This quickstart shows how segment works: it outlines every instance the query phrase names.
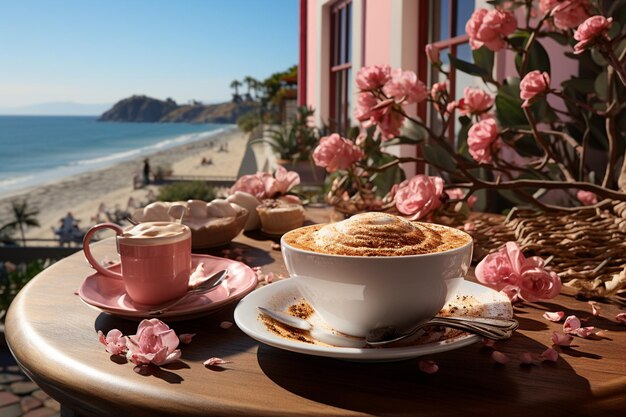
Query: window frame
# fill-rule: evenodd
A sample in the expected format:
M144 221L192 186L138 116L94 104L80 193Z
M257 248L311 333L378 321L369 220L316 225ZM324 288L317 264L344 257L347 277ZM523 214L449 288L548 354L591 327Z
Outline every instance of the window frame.
M353 14L352 0L341 0L332 5L330 12L330 50L329 83L329 122L331 130L346 134L350 126L351 121L350 112L350 84L352 80L352 64ZM340 91L336 90L339 84ZM345 15L345 20L341 18Z

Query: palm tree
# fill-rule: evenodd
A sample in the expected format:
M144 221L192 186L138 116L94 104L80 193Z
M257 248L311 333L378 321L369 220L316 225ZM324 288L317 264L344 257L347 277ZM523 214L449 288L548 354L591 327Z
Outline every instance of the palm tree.
M15 201L12 202L12 212L14 220L6 224L0 228L0 231L9 230L13 230L17 228L20 230L21 237L23 246L26 246L26 242L24 228L30 226L37 227L41 226L36 217L40 212L36 209L29 209L27 202L25 200L21 202Z
M243 80L243 83L246 84L247 90L246 97L247 101L252 101L252 97L250 94L251 89L255 88L255 86L257 82L257 80L250 76L246 76Z
M239 101L240 99L239 93L238 92L238 88L242 86L243 84L238 80L233 80L230 85L230 88L233 88L235 91L233 98L234 101Z

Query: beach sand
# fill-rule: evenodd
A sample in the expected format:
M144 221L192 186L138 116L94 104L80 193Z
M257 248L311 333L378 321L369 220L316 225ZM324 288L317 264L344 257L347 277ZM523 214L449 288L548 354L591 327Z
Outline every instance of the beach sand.
M158 186L154 185L133 189L133 178L138 174L140 179L144 158L149 157L151 167L154 172L160 165L172 168L174 176L202 179L217 178L221 179L230 178L235 179L240 171L243 159L246 152L248 135L234 129L212 137L127 161L102 169L77 175L4 197L0 197L0 227L11 220L11 202L26 200L29 208L37 208L40 213L36 216L42 227L27 229L25 234L28 239L57 239L52 229L58 227L62 218L69 212L78 220L80 228L84 229L98 222L106 221L106 216L97 212L102 203L108 211L128 209L129 199L140 207L149 201L150 194L158 194ZM55 242L31 242L28 246L40 246L55 245ZM200 163L204 159L213 161L209 165ZM227 146L227 151L219 151L222 146ZM14 237L19 239L19 233L15 233Z

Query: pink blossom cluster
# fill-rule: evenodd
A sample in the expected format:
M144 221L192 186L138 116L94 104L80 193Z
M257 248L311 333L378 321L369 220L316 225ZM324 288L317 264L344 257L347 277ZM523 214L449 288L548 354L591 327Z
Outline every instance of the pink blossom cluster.
M498 130L495 119L492 117L488 117L475 124L469 129L467 138L468 150L473 159L480 163L490 163L492 160L492 151L496 150L500 147L500 143L498 140Z
M520 82L520 96L524 101L521 107L527 107L538 97L548 92L550 88L550 75L546 72L535 70L528 73Z
M460 99L456 107L457 107L461 115L479 115L488 111L494 103L494 99L490 94L478 88L466 87L464 90L464 97Z
M423 175L419 174L408 180L406 180L399 184L394 185L390 193L394 198L395 206L400 213L410 216L412 220L418 220L425 217L439 207L442 203L441 197L443 192L444 180L440 177Z
M577 198L583 205L588 206L593 205L598 203L597 195L595 193L588 191L583 190L579 190L576 195Z
M364 155L362 149L353 142L343 137L336 133L321 138L318 146L314 149L312 157L316 165L325 168L330 173L340 170L346 170L354 164L362 159Z
M533 301L549 299L553 298L559 294L561 287L561 279L553 272L545 270L543 260L539 257L533 257L525 258L516 242L507 242L503 248L497 252L487 255L477 266L475 272L478 281L488 286L504 293L513 301L520 299L527 301Z
M589 0L539 0L539 6L540 12L543 14L549 13L556 28L563 30L572 29L580 25L583 21L589 17L589 11L591 7Z
M603 16L597 15L598 16L593 16L584 21L578 28L574 34L574 39L579 42L574 47L574 54L580 54L600 38L608 39L607 34L613 20L610 16L608 19Z
M358 95L356 117L364 127L376 125L385 141L400 135L400 130L404 122L404 116L398 110L397 106L402 106L407 104L418 103L426 99L429 93L423 82L419 80L414 71L406 71L399 68L392 69L387 65L376 65L360 68L356 78L356 83L360 90Z
M509 11L478 9L472 15L466 24L465 29L470 39L469 42L472 49L478 49L484 45L492 51L498 51L506 47L506 37L513 33L517 28L517 24L514 15Z
M253 195L259 199L274 198L285 194L300 183L300 178L298 173L288 170L279 165L273 175L266 172L258 172L255 174L245 175L241 176L231 188L229 193L233 194L237 191L245 192Z

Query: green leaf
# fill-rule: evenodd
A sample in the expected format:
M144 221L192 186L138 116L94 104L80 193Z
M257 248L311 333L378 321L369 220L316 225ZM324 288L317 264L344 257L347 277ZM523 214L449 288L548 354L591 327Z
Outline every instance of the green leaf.
M478 49L472 52L474 63L481 68L484 69L487 74L493 74L494 58L494 52L490 50L484 45Z
M522 72L523 53L516 54L515 61L517 71L521 78L522 78L528 73L532 71L537 70L550 73L551 68L549 55L539 41L535 40L528 51L529 56L527 61L527 65L523 73ZM526 39L523 43L524 49L528 40Z
M450 154L445 150L435 143L431 143L423 145L424 158L426 161L434 164L448 171L456 171L456 164L454 160Z
M558 43L562 45L566 45L569 43L569 39L565 34L558 32L547 32L546 35L557 42Z
M601 53L598 48L594 47L590 48L591 56L595 64L602 67L606 67L608 64L607 60L605 58Z
M488 78L492 75L481 67L477 65L468 62L457 58L449 54L450 61L455 68L460 71L467 73L467 74L480 77L484 79Z
M609 93L608 76L608 72L605 70L599 74L596 79L594 83L594 89L596 93L598 98L602 100L607 100Z
M523 102L520 97L519 84L505 84L500 87L495 100L496 110L496 116L502 127L516 127L527 126L528 122L521 106Z
M574 90L574 92L570 94L574 97L576 92L586 95L595 92L594 84L593 84L592 80L572 77L561 84L564 90L564 94L568 94L571 92L568 90Z

